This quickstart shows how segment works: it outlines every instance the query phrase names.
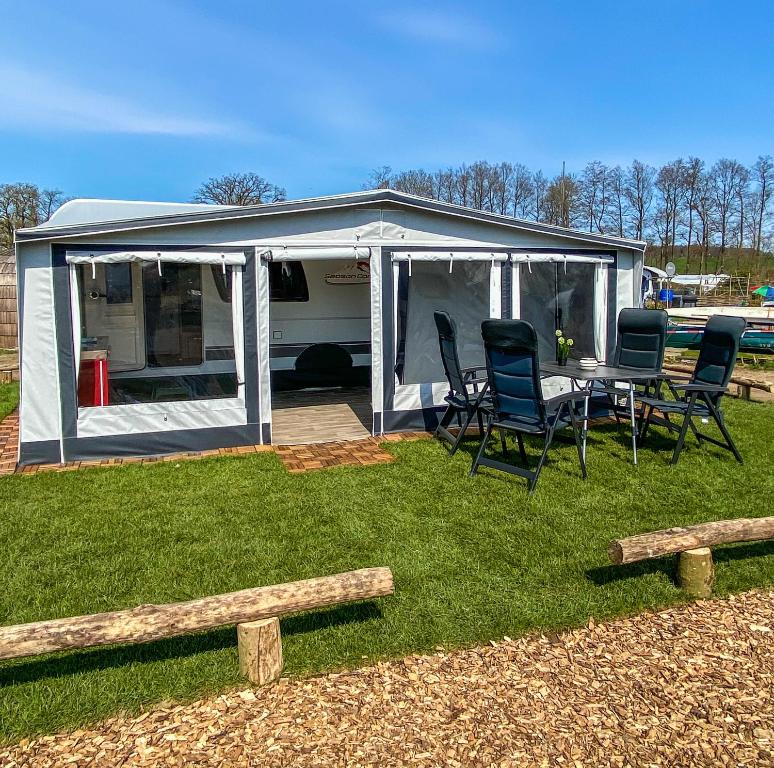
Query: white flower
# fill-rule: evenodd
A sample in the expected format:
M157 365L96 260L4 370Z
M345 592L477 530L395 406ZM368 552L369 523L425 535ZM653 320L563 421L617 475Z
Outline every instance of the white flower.
M555 332L556 337L561 339L561 338L563 335L563 333L561 329L557 329Z
M573 339L568 339L567 341L567 345L569 346L573 346L574 342Z

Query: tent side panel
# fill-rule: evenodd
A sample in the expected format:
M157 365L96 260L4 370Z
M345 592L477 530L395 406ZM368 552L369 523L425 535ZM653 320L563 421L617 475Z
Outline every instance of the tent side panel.
M50 245L36 244L18 244L19 296L21 399L20 408L20 463L56 462L60 460L61 422L60 418L57 343L54 300L54 271L52 267Z

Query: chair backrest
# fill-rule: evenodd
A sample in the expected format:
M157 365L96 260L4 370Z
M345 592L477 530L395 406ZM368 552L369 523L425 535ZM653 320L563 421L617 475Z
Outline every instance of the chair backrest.
M743 317L715 315L709 318L706 324L700 345L698 358L692 378L693 383L716 385L725 389L731 377L739 350L741 338L746 326L746 321ZM716 405L722 395L711 395L712 402Z
M446 311L434 311L434 318L438 333L441 358L445 374L450 386L450 394L462 397L465 401L469 401L469 394L464 383L464 379L459 360L456 338L456 328L454 322Z
M651 370L661 370L665 351L668 316L667 311L632 308L624 308L619 314L617 324L617 342L613 365L620 367L635 368Z
M489 390L497 420L505 420L512 417L532 420L536 426L542 427L546 426L546 414L541 385L537 334L531 323L523 320L487 320L482 322L482 330L489 385Z

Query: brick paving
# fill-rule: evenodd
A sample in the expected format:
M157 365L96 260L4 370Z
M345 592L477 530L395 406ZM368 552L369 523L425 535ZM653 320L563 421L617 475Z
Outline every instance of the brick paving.
M344 465L370 465L393 462L394 456L382 448L384 442L394 442L400 440L430 438L429 432L406 432L387 435L381 438L369 438L360 440L314 444L277 446L275 450L288 470L293 473Z
M0 475L14 473L16 468L19 434L19 422L18 411L15 411L4 419L0 424Z
M150 457L132 457L70 462L63 464L43 464L20 467L16 464L19 435L19 421L18 412L14 412L0 423L0 476L14 474L36 474L42 472L57 472L70 471L88 467L104 467L188 460L214 456L239 455L275 451L289 472L296 473L342 465L369 465L392 462L394 457L382 448L383 442L430 438L430 434L425 432L408 432L391 434L378 438L370 437L366 439L315 444L282 446L266 445L251 445Z

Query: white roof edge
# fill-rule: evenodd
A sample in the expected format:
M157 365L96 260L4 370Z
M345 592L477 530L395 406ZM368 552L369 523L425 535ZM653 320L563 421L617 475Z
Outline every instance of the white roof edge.
M166 206L179 207L177 211L141 217L129 217L114 219L104 219L68 224L54 222L53 217L46 225L16 230L19 241L50 239L56 236L74 236L106 234L116 231L151 228L201 222L297 213L310 209L317 210L358 205L364 202L380 203L386 201L443 214L453 215L498 225L610 246L615 246L641 251L647 246L645 242L610 235L598 234L491 213L392 190L380 189L309 198L250 206L225 206L177 203L143 203L139 201L128 201L130 205ZM102 203L123 203L127 201L91 201Z
M29 229L49 229L54 227L83 225L101 222L122 221L147 218L153 216L203 212L235 207L211 204L152 201L122 200L90 198L76 198L67 201L55 211L47 221Z

